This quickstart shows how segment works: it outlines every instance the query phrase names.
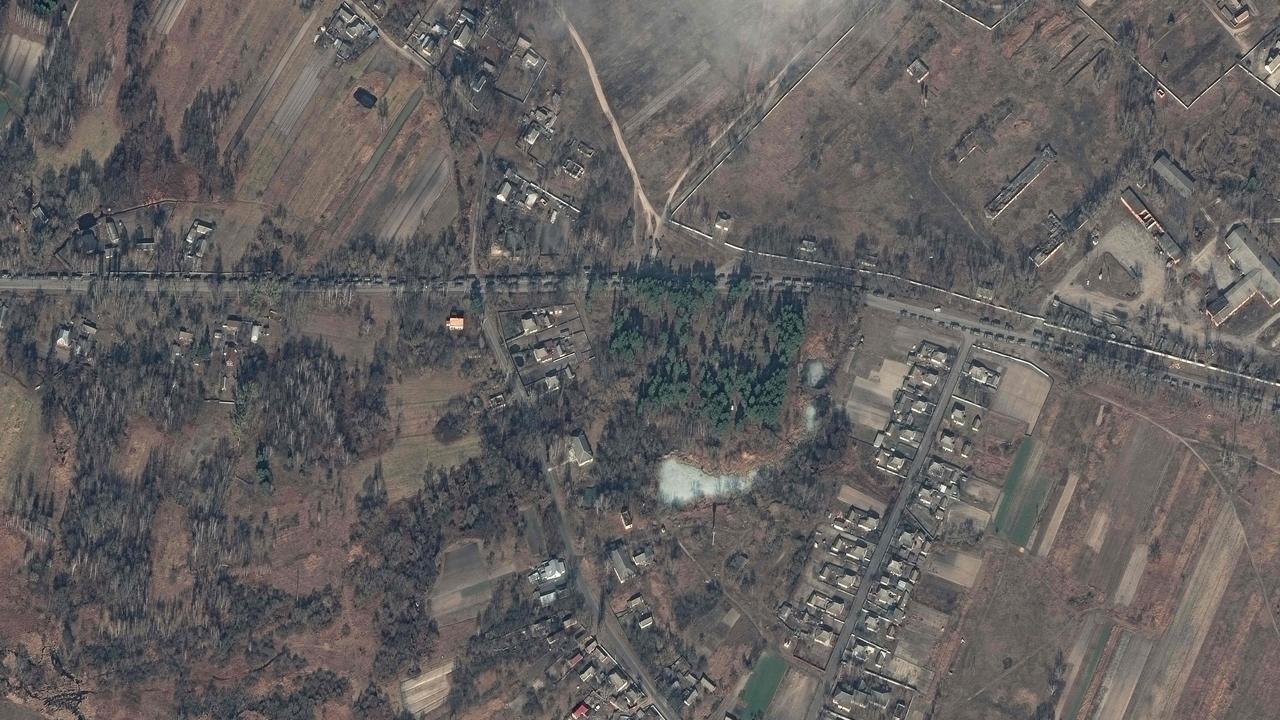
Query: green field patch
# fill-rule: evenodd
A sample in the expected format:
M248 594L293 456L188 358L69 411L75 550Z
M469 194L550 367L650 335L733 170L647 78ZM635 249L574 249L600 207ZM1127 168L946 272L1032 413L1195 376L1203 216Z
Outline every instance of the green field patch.
M1113 627L1113 623L1107 622L1098 627L1097 636L1088 649L1081 672L1077 675L1064 718L1075 720L1080 710L1088 689L1111 634Z
M1040 511L1052 486L1050 481L1036 472L1041 454L1040 444L1028 435L1022 441L1006 479L994 520L995 529L998 535L1021 547L1026 547Z
M786 661L771 652L761 658L754 669L740 697L740 710L738 716L747 720L760 720L771 702L787 668Z

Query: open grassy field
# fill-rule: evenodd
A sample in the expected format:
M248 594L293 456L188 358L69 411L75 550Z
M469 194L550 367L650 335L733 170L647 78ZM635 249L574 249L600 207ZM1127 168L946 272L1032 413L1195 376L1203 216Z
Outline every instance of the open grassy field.
M1110 2L1085 3L1087 12L1116 37L1123 37L1136 46L1138 58L1185 102L1191 102L1235 62L1236 58L1260 39L1275 18L1276 7L1271 2L1249 7L1254 17L1248 25L1236 29L1210 5L1192 0L1175 0L1171 2L1114 3Z
M760 658L740 698L742 712L738 715L745 718L763 717L773 698L788 668L785 660L775 654L769 653Z
M745 142L680 211L682 221L705 229L719 210L735 216L732 242L751 244L751 228L763 228L786 216L793 232L862 240L864 250L919 274L975 275L995 257L1025 257L1050 210L1063 216L1095 180L1121 140L1111 118L1124 71L1064 88L1060 62L1080 40L1097 33L1080 14L1061 7L1028 4L993 35L939 4L912 5L894 2L877 5L866 19ZM1057 151L1057 160L992 224L982 210L1008 176L1015 174L1046 142ZM905 70L916 56L928 64L931 73L924 83L913 82ZM989 138L970 129L997 116L1003 118ZM856 250L853 242L840 242L838 260L851 261ZM929 236L949 241L929 244ZM967 159L954 161L957 149ZM1003 100L1017 98L1007 110Z
M1005 481L1001 499L995 513L994 524L997 533L1020 547L1028 545L1040 509L1052 485L1043 474L1037 472L1043 449L1038 441L1028 436L1022 441Z
M448 467L460 464L478 453L480 448L479 434L473 431L452 443L442 443L432 434L436 421L443 415L450 400L467 390L468 384L465 379L448 372L434 372L408 378L394 386L389 394L388 405L399 432L391 447L376 459L382 462L389 495L393 498L409 496L419 488L423 473L429 466Z
M0 375L0 469L3 473L3 478L0 482L0 492L8 498L13 482L27 473L32 473L42 479L47 472L44 462L44 450L41 442L40 423L40 406L36 395L22 386L15 380L6 375Z

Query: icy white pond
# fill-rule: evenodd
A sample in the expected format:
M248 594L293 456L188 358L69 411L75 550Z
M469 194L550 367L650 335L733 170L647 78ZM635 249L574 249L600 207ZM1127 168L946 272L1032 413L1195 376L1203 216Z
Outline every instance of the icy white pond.
M660 497L663 501L674 505L678 505L704 498L719 497L736 493L749 489L755 472L746 476L726 475L711 475L694 466L670 457L661 462L658 472Z

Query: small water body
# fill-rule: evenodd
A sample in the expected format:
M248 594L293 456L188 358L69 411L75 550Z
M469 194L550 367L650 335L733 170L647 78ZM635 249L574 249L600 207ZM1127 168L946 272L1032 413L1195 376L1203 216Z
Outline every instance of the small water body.
M810 404L804 408L804 418L806 429L810 434L814 432L818 429L817 409L814 405Z
M678 505L706 498L722 497L742 492L750 488L755 472L744 476L734 475L712 475L692 465L672 457L661 461L658 472L660 498L669 504Z
M805 383L812 388L818 388L828 375L824 363L817 360L811 360L805 364L804 369Z

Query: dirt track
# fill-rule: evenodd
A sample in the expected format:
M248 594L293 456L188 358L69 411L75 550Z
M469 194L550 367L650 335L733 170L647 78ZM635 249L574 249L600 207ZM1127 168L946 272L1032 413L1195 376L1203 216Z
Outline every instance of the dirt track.
M655 234L662 225L662 220L647 197L636 167L627 148L620 126L613 114L589 52L577 30L561 9L559 13L586 65L591 82L601 109L609 123L619 150L631 174L636 192L646 217L646 226L650 235Z

